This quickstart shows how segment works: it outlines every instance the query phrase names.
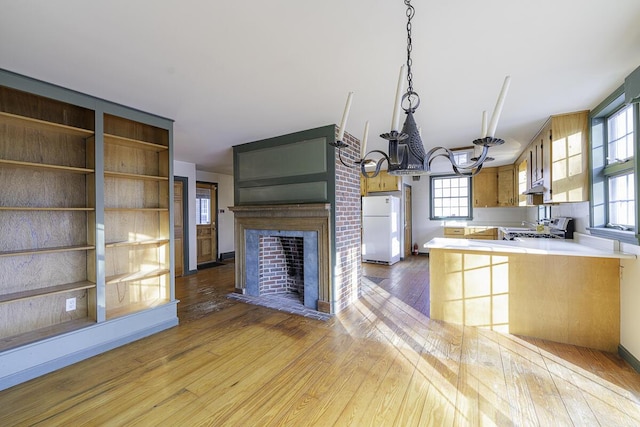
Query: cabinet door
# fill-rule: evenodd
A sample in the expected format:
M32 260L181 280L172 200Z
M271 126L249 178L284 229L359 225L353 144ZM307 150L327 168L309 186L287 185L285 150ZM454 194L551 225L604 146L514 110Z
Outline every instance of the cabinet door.
M385 171L380 171L379 175L373 178L369 178L365 179L366 185L366 193L377 192L385 192L400 191L400 177L396 176L390 175Z
M542 161L542 180L544 188L543 193L543 200L546 204L552 202L552 162L551 158L552 136L552 131L551 124L543 129L540 138L540 146Z
M506 166L498 167L498 206L506 207L515 206L516 202L514 195L515 189L515 182L514 165L510 165Z
M518 203L517 201L517 206L527 206L527 195L522 194L529 189L528 170L529 171L527 158L518 164L517 169L517 176L516 183L517 187L516 191Z
M550 187L553 191L549 198L554 202L575 202L588 201L589 176L588 171L588 112L584 111L552 117L552 128L551 137L549 141L551 162L550 167Z
M398 176L390 175L386 172L382 173L381 171L380 177L381 175L382 191L400 191L400 177Z
M497 168L483 168L479 174L473 177L473 187L474 207L494 207L498 206L498 181Z

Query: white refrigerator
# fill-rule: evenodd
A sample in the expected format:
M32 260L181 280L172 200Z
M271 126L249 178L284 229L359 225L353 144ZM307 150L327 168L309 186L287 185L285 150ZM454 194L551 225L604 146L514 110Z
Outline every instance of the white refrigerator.
M362 198L362 260L366 262L383 263L391 265L400 260L400 214L399 216L400 201L398 197L392 196L367 196Z

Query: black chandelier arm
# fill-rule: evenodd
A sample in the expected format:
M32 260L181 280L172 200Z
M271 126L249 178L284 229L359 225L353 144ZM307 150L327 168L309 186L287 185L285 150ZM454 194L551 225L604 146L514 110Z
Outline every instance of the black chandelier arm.
M366 154L360 163L361 172L364 177L369 178L373 178L379 175L382 165L385 161L390 165L390 160L386 153L382 151L378 150L372 150ZM375 161L371 159L366 161L367 156L373 153L377 153L382 155L383 157ZM374 171L370 172L365 169L366 164L374 161L376 166Z
M454 153L453 151L445 147L435 147L429 150L425 158L425 169L429 172L431 168L431 164L436 158L441 157L448 159L451 164L455 174L461 176L468 176L472 177L476 175L481 171L483 164L488 152L489 147L484 146L481 154L477 161L470 165L466 166L460 165L456 163Z
M346 167L350 168L354 168L354 165L350 165L344 162L341 155L342 149L342 148L347 146L347 145L343 143L341 143L345 145L333 145L336 146L338 149L338 156L341 163Z

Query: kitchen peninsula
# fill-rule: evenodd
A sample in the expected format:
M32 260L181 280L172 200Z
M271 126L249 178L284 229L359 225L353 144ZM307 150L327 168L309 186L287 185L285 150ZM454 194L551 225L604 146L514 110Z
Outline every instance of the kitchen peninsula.
M431 318L459 324L484 327L503 332L615 352L620 342L620 259L635 256L559 239L536 239L517 241L483 241L460 239L436 238L424 245L430 249L430 302Z

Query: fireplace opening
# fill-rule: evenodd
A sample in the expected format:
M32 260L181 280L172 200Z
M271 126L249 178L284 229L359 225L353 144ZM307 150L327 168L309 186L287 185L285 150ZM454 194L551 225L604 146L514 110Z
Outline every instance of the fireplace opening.
M259 281L258 285L259 295L279 295L290 298L297 298L302 305L304 305L304 241L302 237L279 236L262 235L259 242Z

